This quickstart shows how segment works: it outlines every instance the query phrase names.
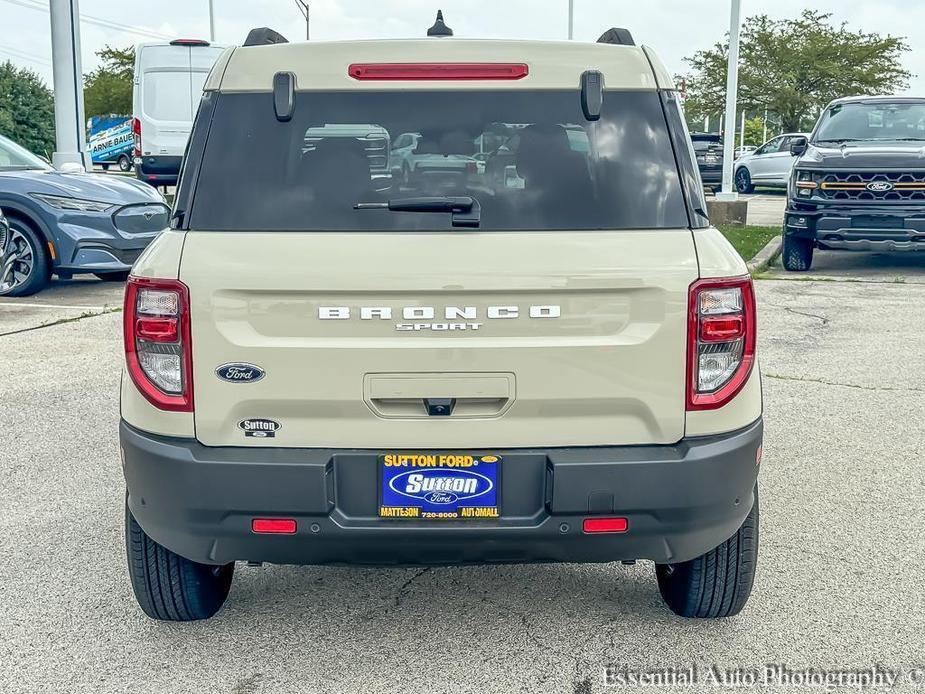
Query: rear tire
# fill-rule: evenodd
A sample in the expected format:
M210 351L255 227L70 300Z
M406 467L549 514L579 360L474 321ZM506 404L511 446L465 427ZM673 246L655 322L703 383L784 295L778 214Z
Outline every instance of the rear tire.
M656 575L661 595L670 609L680 616L692 618L721 618L735 615L743 608L751 592L755 575L758 550L759 522L758 487L754 491L754 505L742 525L734 535L717 547L690 561L672 565L656 565Z
M814 249L812 239L801 238L790 236L785 233L783 238L782 251L782 263L784 268L788 271L806 271L810 269L812 265Z
M205 565L183 558L154 541L141 528L132 516L126 501L125 518L125 534L129 575L136 599L142 610L152 619L168 621L191 621L211 618L225 603L233 579L234 563L221 566Z
M118 162L119 169L123 172L127 172L131 171L132 167L132 160L126 155L124 154L119 157Z
M110 282L126 282L131 272L123 271L122 272L94 273L97 278L103 281Z
M749 170L742 165L735 173L734 181L737 192L743 194L750 194L754 192L755 188L751 178Z

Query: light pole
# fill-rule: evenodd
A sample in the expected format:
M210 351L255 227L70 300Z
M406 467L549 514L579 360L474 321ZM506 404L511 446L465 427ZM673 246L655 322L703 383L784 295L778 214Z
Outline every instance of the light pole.
M209 16L210 38L210 42L215 42L215 34L214 13L213 0L209 0L208 3Z
M568 9L568 39L573 41L574 14L574 0L569 0Z
M731 0L729 49L728 55L724 139L724 153L722 191L716 195L716 199L724 201L734 201L739 198L733 187L734 146L735 142L738 70L740 31L741 0Z
M745 134L746 117L746 113L744 109L741 115L740 137L739 139L740 151L744 148Z
M77 164L88 170L93 166L86 150L86 142L83 91L83 80L81 67L79 13L78 0L57 0L50 3L50 11L56 138L56 149L52 156L53 165L58 168L65 164Z

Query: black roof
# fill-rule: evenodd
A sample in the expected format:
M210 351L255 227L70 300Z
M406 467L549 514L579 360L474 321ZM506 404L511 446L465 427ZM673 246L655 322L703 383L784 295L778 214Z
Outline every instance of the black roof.
M837 105L851 103L925 103L925 97L911 96L900 96L879 95L875 96L857 96L845 97L834 100L827 106L830 107Z

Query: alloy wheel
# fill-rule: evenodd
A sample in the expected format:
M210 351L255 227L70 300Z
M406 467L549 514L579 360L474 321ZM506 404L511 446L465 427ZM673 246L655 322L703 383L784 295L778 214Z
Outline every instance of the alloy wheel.
M35 265L34 250L25 235L15 228L11 228L6 247L0 250L0 295L4 295L26 282L33 273Z
M750 177L746 169L742 168L736 173L735 180L737 190L741 193L747 193L750 186Z

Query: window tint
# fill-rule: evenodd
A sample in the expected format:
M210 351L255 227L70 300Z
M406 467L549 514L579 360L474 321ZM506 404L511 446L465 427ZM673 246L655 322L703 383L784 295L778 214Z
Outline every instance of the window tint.
M0 135L0 168L5 169L50 169L51 167L38 157L21 146Z
M611 229L687 227L688 218L665 118L656 92L606 92L602 119L590 123L583 118L578 91L516 91L504 92L297 92L295 112L289 123L276 121L271 94L219 94L189 220L191 228L224 230L418 230L451 228L450 214L354 209L354 205L410 197L472 196L480 203L482 230Z
M144 73L143 100L144 113L155 120L170 121L190 121L192 116L190 101L190 73L185 71L158 71Z
M717 152L721 153L723 150L723 143L715 140L706 140L694 139L692 142L694 149L697 153L713 152Z
M768 154L776 152L779 150L782 138L778 137L773 139L758 149L755 153L757 155Z

